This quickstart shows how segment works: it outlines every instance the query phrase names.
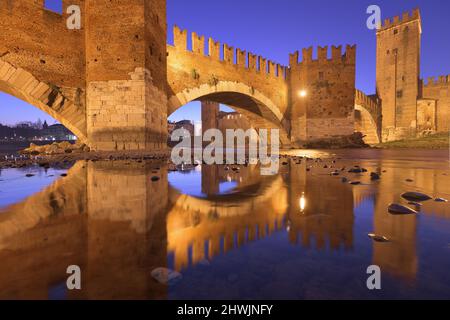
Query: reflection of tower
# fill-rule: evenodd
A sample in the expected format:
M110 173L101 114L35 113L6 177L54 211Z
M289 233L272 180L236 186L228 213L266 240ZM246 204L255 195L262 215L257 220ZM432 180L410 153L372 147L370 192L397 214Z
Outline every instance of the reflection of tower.
M151 182L152 169L135 163L126 167L120 164L100 162L89 163L87 184L88 226L87 263L85 277L87 298L104 299L126 298L131 299L162 299L166 293L166 288L155 281L151 276L151 270L160 267L167 267L166 213L168 201L168 182L166 169L161 168L161 179L157 182Z
M202 180L202 193L203 193L209 196L210 195L214 195L219 193L219 171L218 167L213 165L214 166L202 166L202 170L201 174Z
M385 191L379 193L376 197L374 217L374 233L390 238L393 241L389 243L374 243L373 252L373 263L381 267L381 269L393 275L408 279L415 279L418 266L416 248L416 231L417 217L414 215L402 216L388 214L387 208L391 202L398 202L400 195L391 190L401 190L401 185L405 176L414 178L416 173L416 169L402 168L398 168L395 170L387 170L380 181L379 190Z
M219 103L207 101L202 101L201 103L202 117L202 134L203 136L205 132L210 129L217 129L218 127L219 105Z
M345 248L351 248L353 245L353 226L354 222L353 205L353 196L352 189L348 185L342 184L340 180L333 177L324 178L323 176L309 175L306 170L306 163L304 162L300 165L293 164L296 168L290 171L289 219L291 224L289 234L289 238L292 243L297 243L301 241L302 245L308 248L311 244L311 239L315 240L317 248L325 248L327 240L332 249L337 249L343 244ZM323 180L328 178L328 182Z

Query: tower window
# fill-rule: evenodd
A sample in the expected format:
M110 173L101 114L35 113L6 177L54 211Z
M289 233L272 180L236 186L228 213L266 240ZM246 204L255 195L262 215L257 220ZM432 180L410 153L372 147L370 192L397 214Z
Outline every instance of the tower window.
M396 94L397 98L402 98L403 94L403 91L402 90L398 90Z
M319 80L323 80L324 78L324 73L323 72L319 72Z

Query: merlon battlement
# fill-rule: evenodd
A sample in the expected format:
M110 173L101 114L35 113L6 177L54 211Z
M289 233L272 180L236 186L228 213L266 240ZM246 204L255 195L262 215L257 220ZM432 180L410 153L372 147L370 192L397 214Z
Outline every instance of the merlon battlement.
M447 76L439 76L436 80L436 77L428 77L426 83L424 80L424 86L427 87L435 86L450 85L450 75L445 75Z
M397 16L396 15L393 19L389 18L385 19L379 31L380 31L394 27L400 26L402 24L417 20L421 21L420 9L416 8L411 12L404 12L402 16L403 17Z
M257 55L238 48L235 48L226 44L221 45L221 43L211 38L208 38L208 52L205 54L205 37L192 32L191 36L192 42L192 52L200 55L209 57L214 60L224 62L239 67L282 78L286 78L286 73L287 67L281 65ZM174 47L183 51L188 51L188 31L180 29L178 26L174 26L173 30L174 38Z
M306 48L302 49L302 59L303 60L299 61L299 51L296 52L290 55L290 66L295 66L300 64L319 63L355 63L356 59L356 45L346 45L346 50L344 54L342 54L342 45L338 46L331 46L331 59L328 58L328 46L323 47L319 46L317 49L317 59L313 59L313 47Z

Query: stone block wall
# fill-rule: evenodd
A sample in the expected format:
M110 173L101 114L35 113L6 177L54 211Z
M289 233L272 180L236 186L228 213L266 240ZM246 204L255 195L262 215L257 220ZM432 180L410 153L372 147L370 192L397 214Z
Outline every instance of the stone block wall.
M125 150L164 149L167 132L167 99L164 93L153 86L149 78L148 71L142 68L136 68L135 72L130 73L130 80L93 81L88 84L87 106L88 132L94 150Z

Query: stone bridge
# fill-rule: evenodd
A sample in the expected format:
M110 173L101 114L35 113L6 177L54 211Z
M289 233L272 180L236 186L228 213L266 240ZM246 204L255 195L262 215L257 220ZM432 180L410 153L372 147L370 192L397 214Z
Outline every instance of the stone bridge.
M364 130L368 140L375 142L374 132L380 129L372 127L379 122L371 99L360 98L361 94L355 90L355 46L347 46L345 54L341 46L332 48L332 59L327 57L328 47L318 47L318 59L312 59L313 48L303 49L303 61L298 62L298 53L291 55L290 66L284 66L254 54L208 39L208 52L205 52L205 38L192 32L192 48L188 50L187 31L174 27L174 45L167 45L166 0L133 0L107 1L63 0L63 14L45 10L43 1L16 0L0 2L0 90L25 101L54 117L95 150L158 150L166 148L167 134L167 117L186 103L197 100L214 101L228 105L247 116L254 128L279 128L282 144L296 146L311 140L352 134L355 130L355 99L357 120L356 129ZM65 23L71 14L66 13L68 5L79 5L81 12L81 29L69 30ZM130 15L138 17L130 21Z

